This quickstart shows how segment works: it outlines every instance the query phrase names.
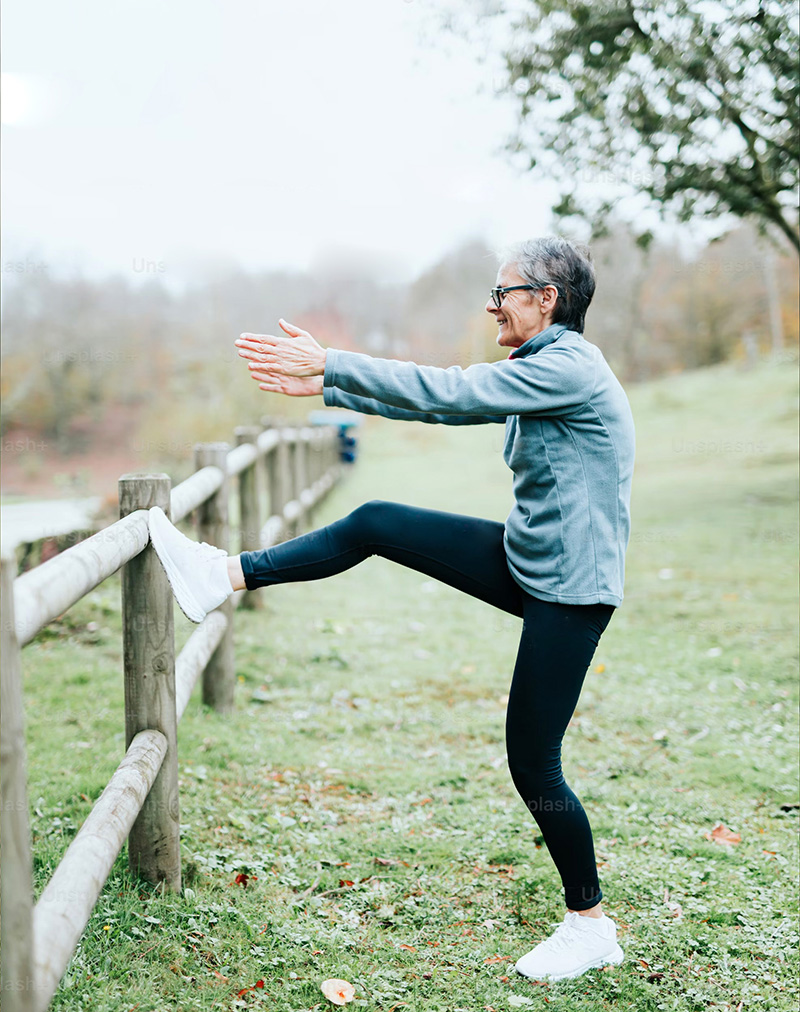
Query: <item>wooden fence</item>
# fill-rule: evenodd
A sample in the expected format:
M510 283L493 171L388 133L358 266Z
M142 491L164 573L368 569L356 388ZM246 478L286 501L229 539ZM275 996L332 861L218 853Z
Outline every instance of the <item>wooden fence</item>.
M124 841L128 840L131 871L172 891L181 889L177 745L176 728L202 671L202 700L221 712L231 709L234 695L234 609L243 601L258 601L239 590L201 622L176 657L173 624L174 599L165 574L149 542L148 509L158 504L175 524L194 513L197 538L228 550L230 485L237 484L239 509L239 551L268 547L296 533L309 522L312 509L334 486L341 472L337 427L298 428L238 427L235 449L222 442L195 446L195 473L173 488L167 474L125 474L119 480L120 520L18 578L15 558L0 559L1 665L0 796L2 999L4 1012L42 1012L51 1001ZM34 906L22 691L22 649L48 624L121 568L126 753Z

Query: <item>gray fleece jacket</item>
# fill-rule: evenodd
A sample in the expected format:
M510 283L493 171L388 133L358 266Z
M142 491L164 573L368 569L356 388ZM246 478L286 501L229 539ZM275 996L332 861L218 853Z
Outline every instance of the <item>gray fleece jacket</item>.
M514 506L505 523L504 545L511 575L526 592L545 600L571 604L605 603L618 606L623 598L625 555L630 535L630 499L635 447L634 424L628 398L599 348L562 324L553 324L513 351L505 361L444 369L332 349L327 351L323 390L324 404L392 418L444 424L506 423L504 460L513 473Z

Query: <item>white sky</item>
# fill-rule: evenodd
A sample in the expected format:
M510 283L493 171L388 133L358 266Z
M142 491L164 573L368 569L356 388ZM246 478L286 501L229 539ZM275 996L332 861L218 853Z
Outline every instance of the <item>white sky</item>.
M514 125L514 105L492 96L492 42L485 42L491 61L483 65L475 48L440 30L431 0L22 0L5 0L3 7L3 72L13 76L4 94L3 163L4 262L35 252L55 269L79 267L92 276L118 272L133 281L141 277L143 261L164 264L163 280L179 282L220 266L305 268L335 255L361 250L385 277L409 278L461 241L478 236L497 246L547 231L556 187L530 174L519 176L500 149Z

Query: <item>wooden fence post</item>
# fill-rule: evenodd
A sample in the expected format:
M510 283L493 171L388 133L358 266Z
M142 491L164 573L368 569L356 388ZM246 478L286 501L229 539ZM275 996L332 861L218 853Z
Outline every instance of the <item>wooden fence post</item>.
M197 508L197 539L228 551L229 545L228 504L230 483L227 473L227 455L229 448L227 443L196 444L194 449L196 470L211 465L219 467L225 476L222 484L216 493ZM203 672L202 700L219 712L229 712L233 707L235 683L235 665L233 631L233 621L234 613L233 598L229 597L217 610L226 616L227 626L224 634Z
M126 750L137 732L148 729L161 731L167 739L167 753L129 836L129 862L131 871L154 883L164 882L168 888L177 891L181 888L180 839L175 683L174 601L169 583L152 545L148 546L121 568ZM171 480L167 474L132 474L121 475L118 483L120 519L137 510L158 506L170 517Z
M278 442L272 451L266 457L267 485L267 519L277 516L283 518L285 506L291 498L289 468L288 447L282 428L278 430ZM287 532L285 525L280 531L280 540L286 540Z
M31 838L28 807L21 650L16 633L13 584L17 570L15 553L0 558L0 617L2 637L0 647L0 795L3 818L0 822L0 846L2 850L2 880L0 884L2 967L3 1008L9 1012L26 1012L34 1007L33 934L32 924L33 898Z
M252 465L241 471L238 477L240 530L239 552L261 550L260 533L262 525L262 513L260 505L260 491L265 483L263 478L264 460L262 456L258 456ZM235 438L237 446L248 443L255 444L262 430L260 426L240 426L235 428ZM244 594L241 600L240 607L255 609L263 608L263 597L257 594Z
M306 443L306 487L312 490L322 476L320 436L321 432L318 428L312 427L306 431L307 438ZM307 511L306 517L309 530L314 528L314 506Z
M294 467L294 498L301 502L301 494L308 486L308 443L306 431L303 427L297 427L296 432ZM303 509L298 520L297 533L301 533L308 528L307 510Z
M299 497L299 490L297 486L296 454L299 429L294 428L287 431L283 430L282 439L285 444L284 449L284 457L285 465L283 473L285 483L284 488L287 499L287 503ZM300 530L299 518L287 525L287 538L296 537Z

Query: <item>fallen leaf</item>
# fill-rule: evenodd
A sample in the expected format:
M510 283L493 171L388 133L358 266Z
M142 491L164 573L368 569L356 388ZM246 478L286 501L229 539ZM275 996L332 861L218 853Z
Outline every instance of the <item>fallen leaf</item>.
M414 946L406 944L400 944L398 948L403 949L409 951L414 952L418 951Z
M339 882L339 888L346 888L354 886L354 880L340 879Z
M669 889L665 887L664 894L664 903L671 912L673 917L677 918L681 918L683 915L681 904L675 901L670 901Z
M321 991L329 1001L336 1005L342 1006L352 1001L355 996L355 989L353 985L343 979L331 978L322 982L321 986Z
M237 997L241 997L251 991L258 989L263 989L265 986L264 980L260 978L254 985L244 988L237 992Z
M731 845L741 842L741 835L730 831L723 823L717 823L710 833L704 834L705 838L724 845Z

